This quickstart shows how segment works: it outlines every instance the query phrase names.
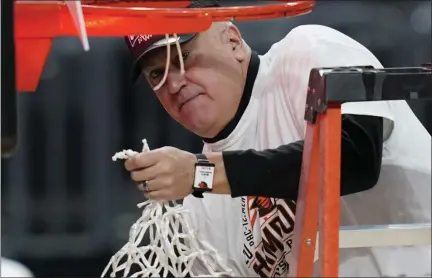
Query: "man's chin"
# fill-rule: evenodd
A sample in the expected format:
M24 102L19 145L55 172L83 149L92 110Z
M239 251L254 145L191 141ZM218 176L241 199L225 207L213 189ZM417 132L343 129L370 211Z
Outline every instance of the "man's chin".
M196 122L192 123L188 123L187 125L183 125L186 129L203 138L211 138L217 135L218 134L213 134L213 125L207 122Z

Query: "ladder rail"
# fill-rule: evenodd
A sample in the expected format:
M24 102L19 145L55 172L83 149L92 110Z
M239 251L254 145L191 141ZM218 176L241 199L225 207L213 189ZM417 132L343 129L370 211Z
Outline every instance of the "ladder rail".
M320 126L318 167L320 172L319 183L320 196L319 207L319 232L321 240L315 244L319 247L320 259L318 269L320 275L324 277L337 277L339 268L339 249L340 205L340 183L341 175L340 171L341 159L341 134L342 130L341 111L341 104L331 104L325 113L320 117Z
M294 227L293 245L291 253L293 262L290 265L289 277L311 277L313 273L313 260L316 240L314 240L315 234L318 229L318 215L319 189L318 178L319 174L318 170L319 142L316 138L319 137L319 125L308 123L306 129L306 134L303 153L303 158L299 190L296 211L296 223Z
M320 259L317 276L338 277L339 257L339 245L349 248L360 247L415 245L422 243L430 243L427 238L431 239L430 226L413 228L416 224L405 226L389 225L385 227L365 227L358 229L345 227L340 231L340 201L341 119L341 103L347 102L366 101L419 99L432 99L432 68L428 65L416 68L398 68L377 70L370 66L312 69L309 78L305 110L305 119L307 123L307 127L303 153L303 161L297 205L296 222L293 239L292 260L289 277L312 277L314 256L320 255ZM412 81L414 77L418 85L419 91L412 92ZM319 172L318 181L310 174ZM318 239L315 232L319 234L321 240L317 243ZM318 220L315 214L319 213Z
M358 226L346 226L340 227L339 221L340 209L340 167L340 155L341 149L336 147L341 145L340 139L341 121L340 106L331 106L325 113L318 115L316 124L308 129L309 140L305 142L305 155L309 157L308 162L307 172L303 174L304 191L299 193L298 205L296 215L296 226L292 256L293 262L289 277L308 277L312 276L314 262L320 257L319 276L326 277L337 277L339 264L339 248L356 248L402 246L425 245L432 243L431 223ZM315 240L311 234L314 229L317 233ZM316 176L319 172L319 179L307 176L307 174ZM335 165L330 169L329 165ZM313 251L314 257L310 256Z

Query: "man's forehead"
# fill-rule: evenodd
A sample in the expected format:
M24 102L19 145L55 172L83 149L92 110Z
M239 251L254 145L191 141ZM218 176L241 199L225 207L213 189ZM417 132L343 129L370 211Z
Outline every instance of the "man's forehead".
M167 48L166 45L161 45L161 46L157 48L146 53L144 57L143 58L141 66L144 68L155 66L166 63L167 52ZM195 45L194 43L200 35L201 34L197 34L196 36L189 41L180 44L180 48L181 50L185 47L187 46L189 51ZM174 43L170 45L170 47L171 57L178 56L176 44Z

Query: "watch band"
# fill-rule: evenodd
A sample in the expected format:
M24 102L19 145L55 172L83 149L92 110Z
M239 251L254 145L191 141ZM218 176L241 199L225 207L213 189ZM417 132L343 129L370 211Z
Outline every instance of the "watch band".
M203 192L211 192L213 185L213 181L214 171L215 165L209 161L205 155L201 153L202 154L195 154L197 161L195 164L195 172L193 186L192 184L193 190L192 195L198 198L203 198Z
M203 193L204 192L197 191L193 191L192 194L194 197L199 198L204 198Z
M200 154L195 154L196 157L199 162L201 160L204 161L211 163L210 162L205 154L199 153Z

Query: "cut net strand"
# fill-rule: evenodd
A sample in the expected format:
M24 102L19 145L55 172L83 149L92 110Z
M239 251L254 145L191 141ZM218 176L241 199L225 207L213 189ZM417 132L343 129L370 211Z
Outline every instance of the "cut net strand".
M155 91L159 90L164 84L166 81L168 75L171 57L170 58L171 50L171 46L169 41L170 37L169 34L165 34L167 51L165 68L164 75L161 81L152 89ZM180 67L180 72L183 76L185 72L184 67L184 63L183 56L181 52L181 48L177 34L174 34L173 36L175 40L175 43L178 54Z
M161 202L149 200L137 205L143 210L141 216L130 228L128 241L110 260L103 272L101 277L105 277L111 268L110 277L116 277L116 274L122 277L167 277L169 273L175 277L215 277L230 276L231 271L225 264L215 249L205 242L198 239L197 234L191 228L185 219L185 214L189 212L180 204L175 201ZM112 159L115 161L119 159L127 159L139 154L131 150L124 150L115 154ZM192 267L197 260L203 265L206 273L195 273ZM144 246L140 246L147 233L150 244ZM143 140L143 152L150 150L145 139ZM139 270L132 273L132 267Z

